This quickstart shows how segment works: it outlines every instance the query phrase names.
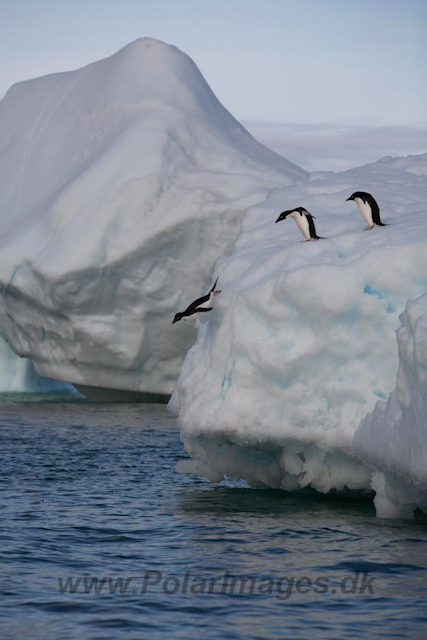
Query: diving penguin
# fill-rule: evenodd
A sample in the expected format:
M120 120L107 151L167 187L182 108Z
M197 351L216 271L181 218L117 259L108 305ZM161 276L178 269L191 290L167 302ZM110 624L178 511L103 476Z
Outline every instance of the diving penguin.
M172 324L181 320L182 319L185 321L190 319L193 320L197 319L201 313L211 311L214 307L210 307L210 303L213 297L221 293L221 291L215 289L219 278L217 278L213 286L209 292L204 296L198 299L191 303L185 311L177 313L174 318Z
M317 235L313 220L314 218L304 207L298 207L297 208L282 212L276 222L279 222L289 217L293 218L301 232L304 238L301 242L309 241L313 239L318 240L323 238Z
M369 230L376 226L388 226L380 221L380 211L377 203L373 196L366 192L357 191L350 196L346 201L355 201L363 218L364 218L368 225L364 230Z

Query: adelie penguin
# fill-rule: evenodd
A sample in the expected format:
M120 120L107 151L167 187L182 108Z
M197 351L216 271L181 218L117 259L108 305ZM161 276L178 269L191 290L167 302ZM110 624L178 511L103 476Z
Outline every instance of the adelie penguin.
M381 222L380 216L380 212L378 204L372 195L365 192L357 191L350 196L346 201L355 201L363 218L364 218L368 225L364 230L369 230L376 226L388 226Z
M185 311L176 314L172 323L173 324L182 320L193 320L197 319L200 315L202 313L211 311L213 309L210 305L213 296L220 294L222 292L220 290L216 290L216 286L218 281L218 277L213 286L209 292L205 295L191 303Z
M317 235L314 222L313 223L314 218L304 207L298 207L297 208L282 212L276 222L277 223L289 217L293 218L302 234L305 239L300 242L304 242L312 240L325 239Z

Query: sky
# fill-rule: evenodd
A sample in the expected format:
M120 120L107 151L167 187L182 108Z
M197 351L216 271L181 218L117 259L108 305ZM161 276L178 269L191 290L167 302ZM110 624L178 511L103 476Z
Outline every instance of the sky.
M370 141L372 131L380 131L380 146L386 153L426 151L427 109L427 0L0 0L0 98L14 82L54 72L73 69L110 55L133 40L147 35L177 46L191 56L223 105L257 137L279 152L290 144L300 148L300 142L312 138L317 149L333 129L335 136L330 155L342 144L353 147L365 139L374 152L375 142ZM339 160L333 168L346 166Z

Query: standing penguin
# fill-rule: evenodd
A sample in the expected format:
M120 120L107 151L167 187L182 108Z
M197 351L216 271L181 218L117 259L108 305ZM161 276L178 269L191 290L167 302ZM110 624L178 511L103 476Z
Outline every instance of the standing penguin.
M298 207L294 209L282 212L276 222L276 223L286 219L288 217L293 218L302 234L304 238L301 242L309 241L313 239L318 240L323 238L317 235L313 220L314 218L304 207Z
M376 226L388 226L380 221L380 211L377 203L373 196L366 192L357 191L350 196L346 201L355 201L363 218L364 218L368 225L364 230L369 230Z
M205 295L191 303L184 312L178 312L175 316L172 324L176 323L182 319L187 320L194 320L198 318L201 313L210 311L214 308L209 306L213 297L214 296L219 294L222 292L220 290L216 290L216 286L218 281L218 277L213 286L209 292Z

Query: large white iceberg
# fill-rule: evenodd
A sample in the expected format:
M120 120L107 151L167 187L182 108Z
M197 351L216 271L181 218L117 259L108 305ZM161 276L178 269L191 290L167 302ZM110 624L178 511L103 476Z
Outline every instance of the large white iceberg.
M380 479L367 456L371 434L381 450L381 439L376 436L372 421L361 429L356 446L353 439L361 421L395 386L398 367L398 352L395 333L407 300L423 295L427 290L427 155L384 160L339 174L314 173L307 182L271 192L265 201L248 209L232 254L217 261L215 272L221 283L222 294L215 299L215 310L199 323L198 340L186 357L170 407L178 416L185 448L194 460L181 463L180 470L201 473L216 481L226 476L286 489L314 488L319 491L378 490ZM301 235L292 220L274 224L280 211L301 205L315 215L318 234L328 239L300 244ZM386 227L366 231L356 205L345 200L356 190L370 191L377 198ZM405 435L396 441L390 436L390 449L404 458L403 469L408 472L416 462L401 449ZM425 446L423 438L416 471L426 480ZM416 446L421 427L414 425L412 446ZM426 420L425 404L419 408L419 425ZM382 439L392 434L385 423ZM383 411L377 408L373 420Z
M188 325L171 325L173 315L208 288L215 260L232 249L245 208L264 199L270 189L306 179L306 172L259 144L218 101L191 59L174 47L146 37L131 44L114 55L76 71L55 74L17 84L10 89L0 106L0 332L18 355L31 358L39 375L83 385L169 394L173 390L183 356L194 339L194 329Z

